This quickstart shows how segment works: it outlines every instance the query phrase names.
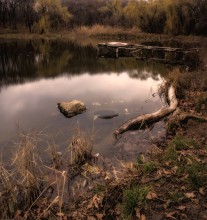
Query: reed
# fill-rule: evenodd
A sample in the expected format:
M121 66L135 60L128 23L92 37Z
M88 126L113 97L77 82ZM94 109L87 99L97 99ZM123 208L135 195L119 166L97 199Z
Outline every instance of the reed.
M10 163L6 164L1 161L0 166L0 192L1 190L0 199L0 215L1 219L14 218L18 210L24 210L28 209L33 202L38 197L42 190L44 183L44 171L42 161L37 149L37 138L22 134L20 142L18 144L12 160Z
M74 131L71 143L68 149L71 155L70 158L69 164L72 165L78 165L80 166L84 164L84 163L92 158L92 152L93 146L92 141L92 137L82 133L80 128L79 125L77 125L74 130Z

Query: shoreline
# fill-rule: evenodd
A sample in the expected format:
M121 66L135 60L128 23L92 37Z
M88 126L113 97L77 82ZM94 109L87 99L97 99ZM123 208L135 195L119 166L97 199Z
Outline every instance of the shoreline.
M0 29L0 39L10 39L33 40L43 39L48 40L69 40L84 41L86 40L91 41L95 40L100 42L100 40L105 40L105 41L109 40L126 41L138 41L140 40L144 42L161 42L161 43L173 41L182 43L199 45L203 44L207 45L207 36L189 35L191 36L182 35L173 36L175 35L156 34L144 33L137 30L131 29L120 29L116 30L116 27L113 34L112 30L108 30L104 27L100 30L93 30L97 27L86 28L88 27L81 27L75 29L71 31L63 31L51 32L44 34L40 34L25 32L15 32L5 31Z

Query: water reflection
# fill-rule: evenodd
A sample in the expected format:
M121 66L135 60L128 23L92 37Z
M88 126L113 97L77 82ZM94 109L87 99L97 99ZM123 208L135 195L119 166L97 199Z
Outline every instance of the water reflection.
M156 90L156 86L160 83L161 75L166 73L166 66L143 62L132 59L98 59L96 56L96 48L89 46L83 47L68 41L59 42L55 41L18 41L14 42L0 42L0 103L1 101L0 116L1 123L0 130L0 143L8 140L16 134L16 124L25 130L36 129L44 129L55 138L57 142L62 143L70 137L72 129L78 121L84 131L89 131L94 133L95 150L105 155L109 154L110 148L113 143L113 139L112 132L117 126L138 114L151 112L159 108L161 104L158 96L152 98L152 93ZM78 99L82 101L86 104L88 110L84 113L70 119L65 118L59 111L56 104L63 100L71 100ZM108 120L99 119L93 120L96 113L104 110L119 113L118 117Z
M54 77L64 74L69 77L87 72L90 74L95 74L107 72L113 72L120 73L124 71L127 71L130 77L145 79L152 76L156 81L158 74L165 74L166 70L165 66L151 63L146 64L145 62L141 62L133 59L98 59L96 56L96 48L89 46L84 47L69 41L64 42L54 41L47 41L43 40L41 41L22 41L10 42L6 41L0 43L0 87L12 84L19 84L30 81L37 80L43 77L45 78Z

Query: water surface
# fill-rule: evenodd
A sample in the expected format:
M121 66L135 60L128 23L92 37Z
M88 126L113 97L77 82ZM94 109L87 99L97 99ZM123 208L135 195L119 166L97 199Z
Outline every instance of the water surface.
M83 131L93 135L94 143L94 152L98 152L104 155L109 155L114 141L112 133L118 126L137 115L152 112L160 108L162 103L156 93L157 87L161 83L162 77L166 74L167 69L164 65L138 61L134 59L105 59L97 58L96 48L90 46L84 46L68 41L42 41L6 41L0 42L0 101L1 105L0 110L0 143L2 146L16 136L17 128L27 131L36 130L42 130L52 138L60 147L65 147L72 134L73 129L78 123ZM83 114L70 118L65 118L59 111L57 107L57 102L72 100L74 99L81 100L86 104L88 110ZM112 119L106 120L94 117L101 112L113 112L120 115Z

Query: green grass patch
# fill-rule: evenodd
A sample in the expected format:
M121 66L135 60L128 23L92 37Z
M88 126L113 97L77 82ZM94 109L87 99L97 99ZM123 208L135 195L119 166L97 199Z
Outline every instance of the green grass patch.
M177 135L173 140L172 142L175 146L176 150L186 150L190 148L195 148L196 145L193 140L187 138L180 135Z
M185 201L186 199L186 198L183 193L177 192L169 192L168 195L169 201L170 199L170 204L173 205L178 205L180 203Z
M170 143L167 147L167 148L164 154L164 159L168 161L176 161L178 157L178 152L177 154L176 147L173 145L175 144Z
M191 188L193 189L197 189L202 186L207 184L207 164L202 163L194 160L193 158L189 158L191 162L191 164L188 164L187 159L187 157L185 163L186 164L180 164L178 170L177 174L181 176L182 177L183 175L188 174L188 176L184 181L185 183L189 183Z
M177 151L185 150L190 149L194 149L198 148L198 147L194 141L185 137L181 136L182 135L177 135L168 145L165 151L164 155L164 159L167 160L172 161L176 161L178 157L178 153Z
M146 197L150 190L150 188L146 186L135 186L130 189L128 189L124 190L123 195L123 211L125 216L128 216L134 213L136 207L143 208L145 207L146 201Z
M146 163L143 165L143 172L144 174L148 174L152 173L157 169L158 165L159 164L153 161L150 161Z
M207 184L207 164L204 164L196 161L191 164L192 165L186 166L186 170L189 175L188 180L193 188L199 188L199 187L204 185Z

